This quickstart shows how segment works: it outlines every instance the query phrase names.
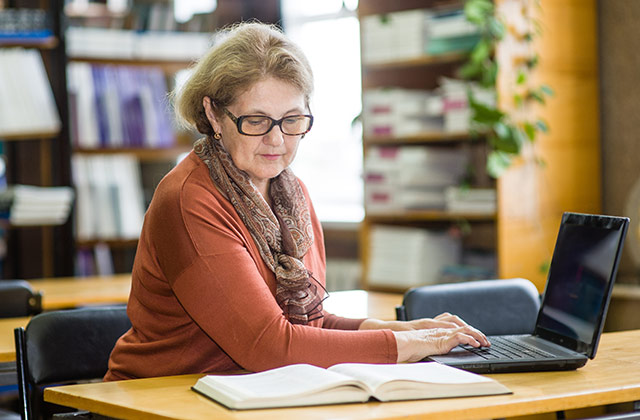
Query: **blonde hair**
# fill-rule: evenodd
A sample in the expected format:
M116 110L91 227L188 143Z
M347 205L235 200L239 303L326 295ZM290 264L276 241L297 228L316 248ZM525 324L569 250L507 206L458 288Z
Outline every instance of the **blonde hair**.
M181 89L172 92L176 113L187 125L193 126L200 132L207 135L213 135L213 130L206 116L202 102L205 96L210 97L215 105L214 110L220 113L220 107L226 107L233 103L236 97L244 92L257 82L267 77L273 77L286 82L300 89L308 107L313 88L313 77L311 68L301 49L287 38L277 27L257 22L237 24L221 31L217 36L219 40L196 64L190 77Z

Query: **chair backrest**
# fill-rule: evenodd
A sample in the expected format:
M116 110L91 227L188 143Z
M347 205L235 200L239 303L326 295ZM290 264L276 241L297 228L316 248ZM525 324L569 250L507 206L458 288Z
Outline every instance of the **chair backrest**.
M0 280L0 318L21 317L34 315L42 312L42 298L40 292L34 292L31 286L27 281L21 280Z
M430 318L445 312L449 312L459 316L468 323L488 335L523 334L528 334L533 332L541 302L539 293L534 285L529 280L521 279L502 279L498 280L486 280L457 283L422 286L409 290L404 296L403 305L396 308L398 320L411 320L419 318Z
M59 384L102 378L107 371L110 354L118 338L130 328L131 324L127 316L125 306L111 306L109 307L91 307L42 313L32 318L25 329L19 328L15 330L16 352L20 401L24 419L40 419L45 408L42 399L42 385Z

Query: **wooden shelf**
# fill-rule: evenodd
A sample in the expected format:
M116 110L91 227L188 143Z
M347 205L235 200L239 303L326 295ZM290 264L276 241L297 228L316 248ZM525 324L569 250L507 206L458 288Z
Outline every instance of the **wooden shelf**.
M119 249L128 248L132 248L137 246L138 239L96 239L94 240L76 240L76 247L81 248L90 248L95 246L99 244L105 244L112 248L121 248Z
M188 145L182 145L166 148L108 148L88 149L74 148L74 154L131 154L136 156L141 161L146 161L150 162L155 161L165 161L175 159L182 153L187 153L192 150L192 146Z
M42 38L41 37L27 38L21 38L17 39L9 38L0 38L0 48L22 47L23 48L36 48L45 50L57 48L59 42L58 38L54 36L50 36Z
M398 0L394 1L384 0L360 0L358 6L358 13L359 17L370 15L384 14L399 11L413 9L420 9L427 8L431 9L441 7L450 7L456 5L460 6L462 2L459 0Z
M187 68L193 64L194 60L172 60L152 59L130 58L119 58L97 57L75 56L73 57L69 57L69 61L81 62L85 62L93 64L112 65L122 65L148 67L156 67L161 68L166 74L172 74Z
M487 213L471 212L452 212L444 210L407 210L387 213L368 213L365 217L365 222L376 223L394 223L417 222L449 222L458 220L475 221L495 221L496 217L496 212Z
M391 145L412 144L435 143L443 143L467 141L478 141L482 139L481 137L475 137L471 134L467 132L453 132L449 133L443 132L426 132L413 135L396 137L392 136L382 136L366 137L362 140L365 146L378 145Z
M26 133L12 134L4 135L0 133L0 141L21 141L34 140L51 139L55 138L59 135L59 131L50 131L48 132L36 132Z
M376 63L364 63L363 66L364 71L396 71L402 69L414 68L444 64L460 64L468 58L468 53L463 53L457 52L455 53L451 53L436 55L426 55L421 57L410 59Z

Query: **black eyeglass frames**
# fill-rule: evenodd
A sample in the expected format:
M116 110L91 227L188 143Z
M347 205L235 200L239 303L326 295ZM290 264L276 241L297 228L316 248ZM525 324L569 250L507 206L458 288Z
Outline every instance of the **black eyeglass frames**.
M223 112L236 124L239 133L248 136L259 136L267 134L272 130L275 125L279 126L283 134L288 135L302 135L309 132L313 124L313 115L289 115L277 120L267 116L261 115L245 115L237 117L224 107L222 107Z

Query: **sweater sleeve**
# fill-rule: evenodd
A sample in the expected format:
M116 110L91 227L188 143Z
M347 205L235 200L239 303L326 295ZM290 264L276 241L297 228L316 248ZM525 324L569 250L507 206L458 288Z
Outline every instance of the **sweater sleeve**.
M193 320L239 365L251 371L260 371L293 363L308 363L324 367L346 362L393 363L397 357L395 339L391 331L353 331L328 329L292 324L285 319L271 292L261 278L252 260L245 251L237 250L225 254L200 257L174 281L173 289L180 302Z

